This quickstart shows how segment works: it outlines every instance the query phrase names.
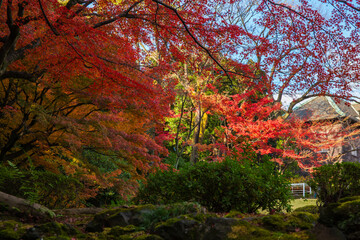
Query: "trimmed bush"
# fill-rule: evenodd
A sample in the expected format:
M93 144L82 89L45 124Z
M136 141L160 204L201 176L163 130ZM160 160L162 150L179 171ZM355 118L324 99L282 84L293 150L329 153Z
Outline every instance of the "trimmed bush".
M194 201L199 203L212 211L221 212L227 212L232 209L247 213L253 213L260 209L275 210L290 209L289 201L291 196L290 192L289 183L284 176L278 173L275 169L275 165L270 162L265 162L258 165L253 163L247 162L241 164L233 160L226 160L222 162L201 162L178 171L173 170L165 171L159 171L149 176L147 180L147 184L141 186L135 201L139 203L166 204L185 201Z
M297 208L292 212L306 212L314 214L318 214L319 212L319 210L317 206L310 205L306 206L305 206Z
M301 230L311 229L315 225L317 218L316 216L310 213L302 212L294 212L288 215L282 214L268 215L262 218L262 225L267 229L272 231L291 232L295 232Z
M340 198L353 196L360 195L360 163L343 162L345 163L339 163L332 165L325 165L315 169L312 180L310 180L309 184L316 193L318 199L323 206L327 206L329 204L338 202Z

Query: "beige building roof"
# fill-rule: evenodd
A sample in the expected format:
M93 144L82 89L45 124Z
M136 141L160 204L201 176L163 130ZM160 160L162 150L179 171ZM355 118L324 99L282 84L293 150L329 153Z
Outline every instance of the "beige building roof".
M351 105L359 114L360 110L360 104L359 103L356 103Z
M349 118L356 122L360 120L358 111L351 105L345 101L341 99L334 99L330 97L326 96L319 96L302 102L296 105L293 112L294 116L299 117L302 119L307 119L311 121L327 120L343 118Z

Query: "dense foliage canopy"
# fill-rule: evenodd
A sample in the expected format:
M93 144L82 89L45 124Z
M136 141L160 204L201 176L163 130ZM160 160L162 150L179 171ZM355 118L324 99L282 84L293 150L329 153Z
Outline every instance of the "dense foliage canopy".
M288 121L288 116L297 102L318 95L327 95L347 99L355 99L351 91L359 82L358 43L360 22L359 8L348 1L322 1L313 6L305 0L298 1L292 5L269 0L252 1L214 0L185 1L169 0L48 0L7 0L0 3L0 162L24 169L33 169L76 178L84 184L83 199L93 197L100 191L111 188L124 195L133 194L140 179L156 168L167 169L167 162L178 167L181 162L196 162L200 159L221 161L228 155L240 159L272 160L281 165L296 160L304 168L316 165L315 156L310 150L316 150L320 137L312 127L299 120ZM288 107L280 106L285 95L295 98Z

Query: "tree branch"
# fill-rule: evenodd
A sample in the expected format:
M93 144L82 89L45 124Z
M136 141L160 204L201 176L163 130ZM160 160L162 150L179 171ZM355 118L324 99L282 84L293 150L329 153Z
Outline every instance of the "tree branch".
M139 4L145 0L141 0L137 2L136 2L129 7L128 9L114 17L104 21L98 23L93 26L93 28L98 28L105 25L109 24L123 17L133 17L133 15L130 15L129 12Z
M31 82L35 82L38 77L42 74L43 74L43 72L39 73L33 74L26 72L8 71L6 72L0 76L0 80L2 80L8 78L24 79L29 81Z
M356 7L350 3L346 2L348 1L340 0L336 0L337 2L342 3L353 9L357 11L360 11L360 8Z
M173 11L181 22L185 29L185 30L199 47L203 49L214 62L223 70L227 77L230 81L232 80L229 74L230 71L226 70L220 63L212 54L208 49L201 44L193 34L192 34L183 18L182 18L177 10L173 7L158 0L152 0L155 2ZM231 73L233 73L232 71Z
M20 30L19 26L13 24L12 11L12 0L8 0L7 7L7 17L6 24L7 24L10 31L10 33L6 38L4 45L1 47L0 52L0 76L5 72L7 67L9 63L8 58L9 53L14 49L16 43L19 36ZM19 11L18 15L22 15L21 10L20 8Z
M44 17L47 24L50 28L54 34L54 35L58 36L60 35L58 31L56 30L47 17L47 16L44 10L41 0L38 0L41 10L42 13Z
M34 40L25 46L21 48L11 52L12 53L8 55L7 58L8 63L11 63L15 61L23 58L25 54L25 51L28 50L33 49L39 46L40 44L40 40L39 38Z

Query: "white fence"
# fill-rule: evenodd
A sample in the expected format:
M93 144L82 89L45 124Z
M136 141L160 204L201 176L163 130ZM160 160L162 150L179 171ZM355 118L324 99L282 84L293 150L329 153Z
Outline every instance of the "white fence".
M310 186L309 186L305 183L295 183L291 184L291 190L293 194L293 195L297 196L301 196L305 197L306 194L312 194L312 190Z

